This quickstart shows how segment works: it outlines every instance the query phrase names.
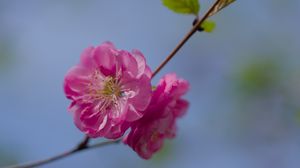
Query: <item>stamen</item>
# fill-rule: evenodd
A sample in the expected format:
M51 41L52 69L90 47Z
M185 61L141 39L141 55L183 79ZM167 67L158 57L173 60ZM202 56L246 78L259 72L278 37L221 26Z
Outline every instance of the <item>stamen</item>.
M88 91L89 95L85 98L90 102L94 102L95 100L98 104L96 108L99 110L96 110L100 112L111 106L115 106L116 108L120 108L119 106L118 99L125 96L125 92L121 89L121 86L119 78L120 78L119 73L120 72L117 72L116 77L110 76L103 78L103 77L97 69L91 76L90 81L90 82L87 86Z

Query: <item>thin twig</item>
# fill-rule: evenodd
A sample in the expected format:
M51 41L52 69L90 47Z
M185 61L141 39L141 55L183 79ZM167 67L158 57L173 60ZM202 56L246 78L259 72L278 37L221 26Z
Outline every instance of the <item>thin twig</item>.
M152 78L169 62L182 47L190 38L198 29L202 24L210 15L213 10L214 12L215 7L218 5L220 0L217 0L211 7L205 15L198 21L184 37L177 45L173 50L166 58L156 69L152 75Z
M89 142L90 138L86 135L84 139L77 145L77 149L80 150L86 148Z
M47 164L52 162L58 160L65 158L79 152L87 150L101 147L113 144L119 143L120 141L121 140L109 141L103 142L91 145L87 145L89 138L85 137L85 139L81 142L86 142L84 146L83 147L83 143L81 143L74 148L70 150L66 151L62 153L46 159L40 160L33 162L19 165L15 165L7 167L5 168L31 168Z

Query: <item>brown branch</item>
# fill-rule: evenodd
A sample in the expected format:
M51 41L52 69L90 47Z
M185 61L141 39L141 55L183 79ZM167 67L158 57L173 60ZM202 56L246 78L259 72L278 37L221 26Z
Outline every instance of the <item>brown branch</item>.
M152 75L152 78L169 62L182 47L190 38L198 29L202 24L210 15L215 9L217 7L221 0L217 0L206 13L191 29L177 45L173 50L166 58L156 69Z
M77 145L77 149L80 150L81 150L87 147L88 143L90 139L87 135L86 135L84 139Z
M120 140L108 141L95 144L91 145L88 145L89 138L86 136L81 143L80 143L74 148L70 150L66 151L62 153L49 158L44 159L29 163L19 165L15 165L6 167L7 168L31 168L47 164L57 160L59 160L72 155L79 152L87 150L101 147L113 144L116 144L120 142Z

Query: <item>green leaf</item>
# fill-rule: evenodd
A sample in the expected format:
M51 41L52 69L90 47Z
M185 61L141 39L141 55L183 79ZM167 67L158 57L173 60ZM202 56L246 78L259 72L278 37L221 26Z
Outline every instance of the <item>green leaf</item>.
M214 30L216 26L215 22L207 20L208 21L204 21L201 26L201 27L203 30L204 31L210 33L214 31L212 30Z
M170 9L171 10L176 13L183 14L191 14L198 15L200 7L198 0L162 0L163 5Z

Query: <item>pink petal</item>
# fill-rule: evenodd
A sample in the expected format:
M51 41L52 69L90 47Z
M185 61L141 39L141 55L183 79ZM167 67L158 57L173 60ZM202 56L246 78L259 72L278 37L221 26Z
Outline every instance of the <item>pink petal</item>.
M139 119L143 116L143 113L139 111L136 110L134 106L130 104L129 107L129 109L128 109L126 117L126 121L131 122L135 121Z
M81 55L80 60L80 64L85 67L90 68L94 68L92 69L96 68L97 64L94 61L92 57L93 53L94 55L95 48L93 47L89 47L85 49Z
M128 99L128 103L133 105L136 110L140 111L144 111L148 106L151 100L151 93L152 95L150 79L145 75L141 76L141 78L139 79L130 79L127 74L123 74L123 75L125 79L121 82L125 84L123 84L122 89L126 90L130 90L130 92L125 92L125 94L131 94L131 95Z
M114 120L115 123L119 123L120 122L125 121L126 114L128 110L128 105L127 100L121 99L118 101L117 101L115 105L110 109L109 110L108 115L109 113L109 118Z
M138 74L138 66L136 60L129 52L123 50L119 52L119 56L117 57L119 65L122 69L122 71L124 71L129 74L133 77L136 77Z
M176 101L176 104L173 110L173 114L177 117L182 117L186 112L189 106L189 102L183 99L180 99Z
M135 58L138 66L138 76L136 77L140 77L142 74L146 74L145 75L149 77L147 78L151 78L152 74L151 70L147 64L146 65L146 61L144 55L138 50L132 50L132 54Z
M116 57L118 54L118 52L114 47L112 43L106 42L99 46L95 49L93 57L96 63L102 72L103 73L107 76L109 75L113 75L115 73L116 69L115 70L116 61Z
M91 72L90 69L85 68L81 66L75 66L71 69L70 69L65 78L64 83L64 90L67 97L73 100L79 95L82 95L84 92L89 82L89 76Z

